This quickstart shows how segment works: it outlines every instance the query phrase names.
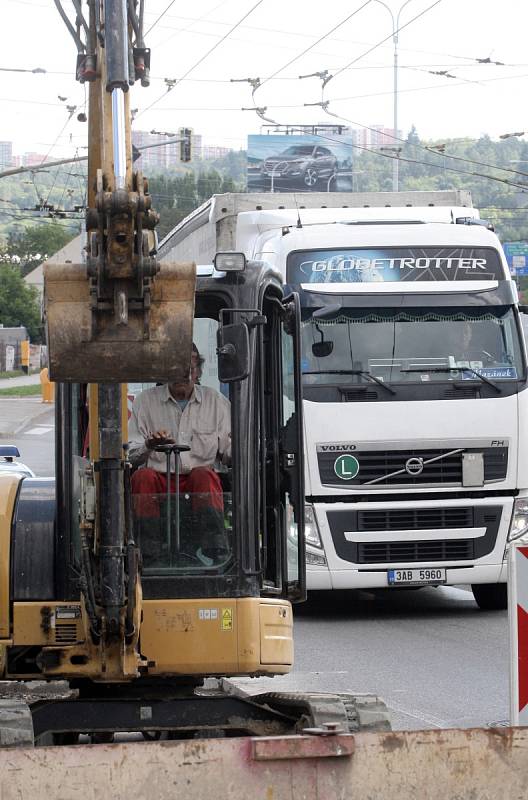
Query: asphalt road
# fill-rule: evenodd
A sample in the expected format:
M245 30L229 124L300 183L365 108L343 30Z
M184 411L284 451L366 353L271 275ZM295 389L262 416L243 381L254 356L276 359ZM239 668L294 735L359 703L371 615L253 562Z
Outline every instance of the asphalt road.
M15 437L10 437L9 443L17 446L21 455L20 460L31 468L39 476L46 477L55 474L54 457L54 408L50 407L49 412L39 416L37 421L26 426L26 428Z
M479 727L507 720L509 716L508 681L509 659L507 612L481 612L468 589L447 587L416 590L387 590L376 593L360 592L314 593L308 604L295 608L295 667L292 674L283 678L250 680L242 682L253 691L283 690L359 692L375 693L383 697L391 709L394 729L417 729L453 727ZM53 413L39 418L37 424L28 426L15 440L24 461L40 476L54 473Z

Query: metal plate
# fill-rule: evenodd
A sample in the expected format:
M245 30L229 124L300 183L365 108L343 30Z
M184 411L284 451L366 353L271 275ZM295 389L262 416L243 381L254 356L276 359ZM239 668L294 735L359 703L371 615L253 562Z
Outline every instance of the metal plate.
M388 586L417 586L446 584L446 568L414 568L412 569L398 569L388 570L387 574Z

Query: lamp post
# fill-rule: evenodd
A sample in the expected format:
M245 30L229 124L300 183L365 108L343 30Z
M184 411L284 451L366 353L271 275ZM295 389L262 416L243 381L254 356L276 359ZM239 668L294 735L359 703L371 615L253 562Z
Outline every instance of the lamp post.
M386 8L391 15L392 25L392 36L394 47L393 87L393 135L396 141L398 134L398 34L400 14L411 0L406 0L400 7L396 15L388 5L382 0L376 0L374 1ZM399 162L397 156L393 164L393 191L398 191L399 185Z

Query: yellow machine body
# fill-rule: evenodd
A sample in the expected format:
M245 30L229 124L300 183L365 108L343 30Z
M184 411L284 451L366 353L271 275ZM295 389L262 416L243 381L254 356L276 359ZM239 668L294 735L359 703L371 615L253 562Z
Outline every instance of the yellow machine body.
M141 654L144 660L143 676L268 675L288 673L293 663L293 631L291 606L287 601L261 598L225 599L206 598L189 600L143 600L143 617L139 638ZM8 678L24 677L89 678L95 681L108 681L118 664L112 664L112 652L108 653L105 674L101 670L99 652L86 638L82 604L61 602L45 603L33 602L14 602L11 634L0 641L0 646L42 647L43 652L55 652L59 659L58 664L32 676L3 675Z

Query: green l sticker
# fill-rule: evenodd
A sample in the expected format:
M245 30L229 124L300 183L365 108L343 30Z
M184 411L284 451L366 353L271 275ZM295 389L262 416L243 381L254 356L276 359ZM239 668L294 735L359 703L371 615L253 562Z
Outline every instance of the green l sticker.
M338 456L334 463L334 470L336 475L343 480L351 480L355 478L359 471L359 463L356 457L349 454Z

